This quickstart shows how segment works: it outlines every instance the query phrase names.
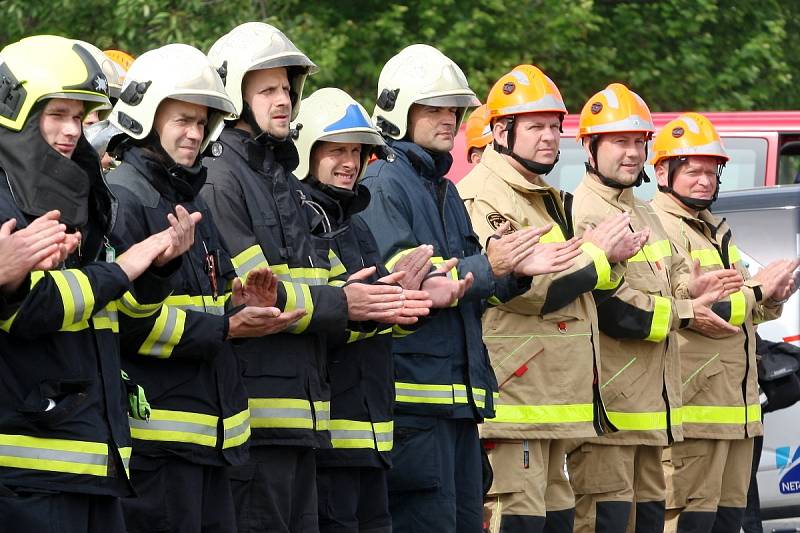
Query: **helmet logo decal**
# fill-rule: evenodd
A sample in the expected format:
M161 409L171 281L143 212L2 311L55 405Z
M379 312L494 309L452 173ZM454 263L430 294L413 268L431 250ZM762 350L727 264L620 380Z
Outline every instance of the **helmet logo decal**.
M516 87L514 83L512 82L506 82L503 86L502 90L504 94L509 95L514 92L514 91Z
M591 106L591 113L593 114L597 114L601 112L603 108L603 106L601 102L594 102Z
M94 85L96 90L105 94L108 94L108 84L106 78L102 77L99 75L94 78Z
M517 81L521 84L526 86L530 85L530 81L526 74L522 72L515 70L510 73L517 79Z
M672 136L675 138L679 138L683 136L685 132L683 128L681 127L677 127L672 130Z
M219 142L215 142L211 144L211 153L213 157L219 157L222 155L223 151L223 145Z

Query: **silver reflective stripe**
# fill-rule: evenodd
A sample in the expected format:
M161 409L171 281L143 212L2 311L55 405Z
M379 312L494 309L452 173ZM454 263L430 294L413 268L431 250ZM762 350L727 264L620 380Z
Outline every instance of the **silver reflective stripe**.
M311 409L297 408L279 408L251 407L250 410L251 414L251 418L287 418L312 420Z
M611 132L628 130L633 131L652 131L655 129L652 122L637 115L632 115L622 120L587 128L587 133L592 134L597 134L607 132Z
M72 298L74 306L74 314L70 323L74 323L79 321L83 315L86 309L86 302L77 277L74 273L64 270L65 271L60 271L67 283L72 294Z
M130 470L130 456L127 456L121 455L121 459L123 463L123 466L126 471L126 472Z
M454 386L453 396L457 403L467 403L467 392L465 389L461 389Z
M327 278L299 277L295 277L290 274L292 273L285 273L281 274L277 274L277 278L282 281L303 284L311 286L318 285L323 285L327 284Z
M536 101L506 107L501 110L502 114L506 115L540 111L547 110L557 110L560 112L566 112L566 109L563 103L550 94L547 94Z
M247 431L250 426L250 422L249 417L242 422L238 425L228 429L224 429L224 440L228 440L243 434Z
M155 431L165 431L187 433L207 436L216 437L217 433L217 428L215 427L187 422L163 420L154 420L152 417L149 422L129 418L130 428Z
M225 314L225 310L224 306L208 306L189 304L184 305L168 303L169 307L171 307L185 311L190 311L201 312L209 314L221 316Z
M238 277L245 278L248 273L262 263L268 264L266 259L264 255L260 251L254 256L248 260L244 263L235 268Z
M376 432L375 435L375 439L379 442L392 442L393 440L393 431L389 430L391 431L383 432Z
M445 398L453 400L453 390L420 390L402 387L401 385L396 385L396 392L405 396L410 396L424 398Z
M337 429L335 430L331 429L330 432L332 440L355 439L364 439L373 440L374 436L373 432L369 430L341 429Z
M484 390L482 389L473 388L473 396L476 401L485 401L485 399L486 395Z
M24 458L57 461L80 464L100 466L107 466L108 462L108 457L104 454L58 450L7 445L0 445L0 456Z
M672 155L695 155L693 154L704 155L713 154L722 156L727 154L722 145L719 141L713 141L713 142L698 146L676 148L672 149Z
M170 345L170 341L177 325L178 315L178 310L174 307L168 306L164 308L167 312L167 317L163 328L158 338L152 345L151 353L162 353Z

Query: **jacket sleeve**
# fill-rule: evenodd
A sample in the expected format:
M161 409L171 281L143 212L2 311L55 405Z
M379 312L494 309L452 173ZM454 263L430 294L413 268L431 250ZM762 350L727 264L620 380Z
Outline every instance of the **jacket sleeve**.
M214 181L208 181L200 193L207 204L230 253L237 275L244 279L251 270L264 267L271 267L275 273L283 278L279 281L277 307L284 311L289 311L302 308L306 310L306 315L287 331L291 333L318 332L325 333L344 330L347 315L344 291L335 285L314 285L293 281L285 265L270 265L254 233L241 186L233 177L221 173L214 176ZM331 281L331 270L327 269L326 278Z
M620 282L620 275L610 267L603 251L588 242L582 245L582 253L576 258L575 263L570 269L559 273L536 276L531 287L528 291L499 307L508 312L527 315L539 315L553 312L564 307L576 299L582 294L597 289L614 290ZM503 209L479 198L468 202L468 208L475 230L482 242L486 242L495 231L489 220L499 220L499 216L510 222L514 231L523 229L524 224L520 222L519 217L509 209ZM564 241L559 230L555 229L541 238L540 242Z

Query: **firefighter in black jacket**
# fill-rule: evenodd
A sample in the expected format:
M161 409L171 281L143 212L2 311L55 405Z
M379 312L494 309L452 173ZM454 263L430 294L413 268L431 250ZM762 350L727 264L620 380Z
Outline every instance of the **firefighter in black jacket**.
M124 232L136 236L162 228L164 217L178 204L203 215L196 238L172 284L173 292L166 300L153 327L124 330L123 364L130 377L146 388L153 409L149 421L130 420L133 440L132 481L140 497L124 502L128 532L161 530L174 532L237 531L226 466L246 463L250 416L239 361L226 339L269 334L276 320L282 328L300 315L277 317L278 309L255 307L230 309L248 301L235 274L212 218L198 193L205 180L206 169L200 164L200 153L211 140L224 115L233 110L218 74L202 52L185 44L172 44L142 54L130 68L120 99L113 109L109 122L125 134L111 142L123 163L108 175L112 189L118 197L125 222ZM265 307L274 303L276 296L263 298Z
M317 67L276 28L256 22L240 25L214 43L208 56L225 74L226 89L241 118L228 124L204 162L209 169L207 182L202 192L230 250L238 275L244 277L256 266L271 266L287 296L278 302L283 311L300 308L308 313L286 332L236 345L238 351L246 360L245 381L248 391L252 432L250 465L233 469L232 478L240 532L257 531L316 530L317 518L314 448L330 447L329 426L329 392L325 367L327 334L337 334L347 329L348 321L381 320L393 322L409 309L410 295L391 285L352 283L342 288L344 268L325 240L312 237L309 228L307 197L300 182L290 173L297 166L297 152L289 136L289 120L296 116L305 77ZM370 275L368 270L357 277Z
M128 294L132 310L157 309L167 290L164 278L181 263L170 261L187 248L194 220L184 211L169 229L130 247L121 257L114 257L107 242L117 218L115 202L102 178L98 157L82 134L81 119L95 107L108 104L106 79L88 51L74 40L52 36L37 36L20 40L0 52L0 221L23 227L42 214L45 220L33 221L27 233L35 229L52 253L44 260L37 256L36 268L61 267L50 271L35 270L25 277L2 281L3 305L0 320L0 513L5 527L15 531L58 532L124 531L119 497L133 494L127 471L131 450L126 390L121 377L117 333L124 316L116 317L122 294ZM138 301L128 292L133 279ZM130 404L137 416L145 407ZM144 316L135 320L150 324L154 319ZM162 267L145 273L152 263ZM63 225L51 223L60 216Z

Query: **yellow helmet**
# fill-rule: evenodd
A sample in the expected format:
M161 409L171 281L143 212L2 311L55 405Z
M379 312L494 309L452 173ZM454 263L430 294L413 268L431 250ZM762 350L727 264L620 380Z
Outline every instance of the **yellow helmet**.
M653 147L654 154L651 160L652 165L656 165L662 160L675 157L696 156L711 156L726 161L730 159L715 128L709 119L699 113L689 112L682 115L666 124L658 133L654 140Z
M0 50L0 126L19 132L24 126L35 104L46 98L64 98L85 101L84 115L97 107L110 105L108 81L101 68L89 50L75 40L49 35L39 35L25 38Z
M603 90L592 96L586 103L581 112L579 122L578 139L590 135L607 133L642 132L649 140L655 131L650 111L647 105L639 95L620 83L612 83Z

